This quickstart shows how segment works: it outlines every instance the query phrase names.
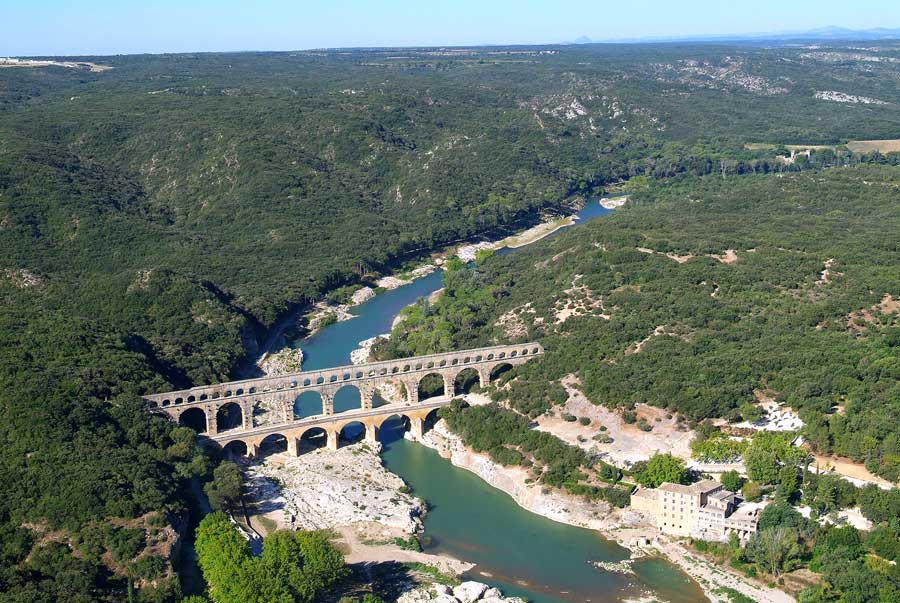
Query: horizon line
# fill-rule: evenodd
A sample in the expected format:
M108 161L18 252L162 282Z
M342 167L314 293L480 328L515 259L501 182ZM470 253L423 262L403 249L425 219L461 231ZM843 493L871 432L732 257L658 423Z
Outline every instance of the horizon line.
M299 48L279 50L254 48L227 50L197 50L87 53L77 54L38 54L20 55L0 53L0 58L34 59L54 57L72 58L83 57L159 56L170 55L209 54L278 53L313 52L448 49L521 48L545 48L576 47L596 45L642 45L686 43L708 44L750 41L760 43L768 41L784 43L807 41L831 42L876 41L900 41L900 27L881 27L856 30L835 26L827 26L808 30L786 30L765 32L722 34L653 35L634 37L592 39L583 35L572 40L552 42L528 42L498 43L490 42L471 44L433 44L386 46L381 45L365 46L338 46ZM828 37L826 32L842 32L841 37ZM885 37L870 37L877 32L885 32ZM854 33L864 37L853 38Z

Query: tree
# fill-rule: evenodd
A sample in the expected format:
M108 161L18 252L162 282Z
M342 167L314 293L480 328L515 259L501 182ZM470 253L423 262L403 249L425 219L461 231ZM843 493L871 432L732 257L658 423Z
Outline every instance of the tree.
M240 469L235 463L224 461L215 468L212 480L204 486L204 490L209 500L211 507L215 510L231 509L239 504L242 494L242 477Z
M777 577L783 570L790 569L792 562L799 557L801 550L796 531L786 527L778 527L762 530L753 535L747 545L746 552L748 559L752 560L763 570Z
M743 485L744 481L738 472L734 470L723 472L720 477L720 481L725 489L732 492L739 492Z
M666 453L664 454L656 454L648 461L645 469L635 476L638 482L646 487L656 487L665 482L669 482L679 484L685 484L689 483L689 477L684 462L680 459L670 454Z
M836 484L831 479L819 479L816 490L816 499L822 506L822 510L827 513L837 508L838 492Z
M199 566L209 587L210 598L216 603L236 603L252 600L246 597L249 580L249 568L252 558L248 542L242 537L222 512L217 512L206 516L200 523L196 531L195 548Z
M758 528L760 530L777 527L800 528L805 526L806 522L803 516L788 503L788 502L781 500L768 505L764 508L759 517Z
M752 481L763 484L774 483L777 479L779 470L775 451L770 448L753 444L749 447L743 456L744 467L746 467L748 476Z
M746 403L740 406L739 411L743 420L751 423L760 419L763 415L763 411L756 405L750 403Z
M796 466L785 466L780 469L778 479L778 485L776 490L776 494L779 499L786 500L791 500L797 491L799 481L799 477Z
M332 584L346 577L348 573L343 556L331 543L327 532L322 531L308 532L291 532L298 544L298 548L302 557L302 568L305 579L315 598L323 592Z
M348 572L341 553L331 544L327 533L280 530L267 535L263 541L262 553L257 559L251 556L248 544L222 512L216 512L203 519L197 529L196 550L200 567L209 586L210 599L215 603L310 603L319 598L337 581L344 578Z

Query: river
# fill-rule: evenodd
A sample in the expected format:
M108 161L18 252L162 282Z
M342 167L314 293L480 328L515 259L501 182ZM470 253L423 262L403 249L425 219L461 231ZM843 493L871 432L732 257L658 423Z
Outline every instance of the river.
M699 587L672 565L660 559L643 560L633 564L634 574L626 575L602 571L591 564L595 561L618 561L628 558L628 551L593 531L561 524L521 509L508 495L491 487L473 474L453 466L431 449L403 439L398 425L396 429L382 428L379 437L384 445L383 461L388 469L403 478L429 506L425 522L424 547L427 552L445 553L477 564L472 573L472 578L495 585L508 595L517 595L538 603L615 602L646 594L671 603L692 603L706 600ZM385 292L352 309L353 319L333 324L298 342L304 352L303 370L313 370L349 363L350 353L360 341L389 331L394 318L401 309L441 287L441 275L439 271L420 278L405 286ZM335 412L359 406L358 391L345 387L335 398ZM578 223L609 213L595 199L578 214Z

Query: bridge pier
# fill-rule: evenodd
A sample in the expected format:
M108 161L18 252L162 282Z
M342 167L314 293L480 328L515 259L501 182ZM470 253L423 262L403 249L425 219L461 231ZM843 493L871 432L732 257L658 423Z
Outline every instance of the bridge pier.
M327 449L334 451L338 450L338 446L339 432L333 428L327 431Z
M403 383L407 391L407 404L412 405L419 403L418 380L405 380L401 382Z
M415 417L410 419L410 431L413 437L417 441L421 441L423 436L424 428L424 418L420 417Z
M253 410L254 402L245 402L240 405L241 409L243 430L249 430L254 427L253 422Z
M323 407L322 412L323 415L334 415L334 393L329 391L321 391L320 396L322 400Z
M296 457L300 456L300 443L299 438L291 436L287 438L287 452L289 456Z
M216 409L208 406L204 408L204 412L206 423L206 435L214 435L218 433L217 417L217 413Z
M479 384L482 389L487 388L490 384L490 371L484 368L479 367L477 370L479 378Z
M373 424L365 424L365 441L370 444L375 444L377 441L378 427Z
M449 397L453 397L456 395L455 388L455 375L446 374L442 377L444 377L444 395Z
M375 392L375 385L371 383L366 383L359 385L357 389L359 390L361 399L361 409L369 409L373 408L373 404Z

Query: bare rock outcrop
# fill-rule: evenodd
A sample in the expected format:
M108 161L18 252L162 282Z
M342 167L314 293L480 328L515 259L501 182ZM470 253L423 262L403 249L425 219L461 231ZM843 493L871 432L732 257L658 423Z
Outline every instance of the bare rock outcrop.
M253 498L260 510L268 515L282 527L294 529L329 529L362 523L378 524L387 528L387 532L412 534L420 530L424 504L421 500L409 494L403 480L383 467L379 454L381 445L359 442L334 451L322 448L294 457L284 454L271 455L262 462L250 466L247 471Z
M473 581L466 581L453 588L437 583L417 588L403 594L397 599L397 603L526 603L523 599L516 597L504 598L500 591L485 584Z
M259 364L260 370L267 376L276 376L301 371L304 358L303 349L297 348L285 348L276 352L267 354Z

